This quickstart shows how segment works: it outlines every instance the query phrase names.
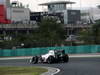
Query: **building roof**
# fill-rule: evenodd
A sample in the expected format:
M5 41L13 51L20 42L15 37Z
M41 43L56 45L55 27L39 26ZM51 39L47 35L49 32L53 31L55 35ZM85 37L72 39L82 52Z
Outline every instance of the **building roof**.
M38 5L43 5L47 6L53 4L75 4L75 2L67 1L52 1L54 2L49 2L40 4Z

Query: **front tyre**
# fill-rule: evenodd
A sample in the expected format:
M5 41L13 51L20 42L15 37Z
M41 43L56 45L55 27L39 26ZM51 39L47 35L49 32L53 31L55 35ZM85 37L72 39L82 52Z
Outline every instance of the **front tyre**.
M38 63L38 57L37 56L33 56L31 62L31 63L35 64Z

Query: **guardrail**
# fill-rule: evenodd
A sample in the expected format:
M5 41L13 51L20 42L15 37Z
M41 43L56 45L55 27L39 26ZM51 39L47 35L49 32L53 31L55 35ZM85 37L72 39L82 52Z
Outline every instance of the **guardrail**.
M55 50L64 49L66 53L71 54L77 54L90 53L100 53L100 45L89 45L85 46L72 46L58 47L52 47L38 48L28 48L24 49L26 48L20 49L8 49L0 50L0 55L1 57L6 56L31 56L44 54L48 52L50 50Z
M0 29L4 28L6 29L10 29L13 28L11 29L20 28L38 28L38 25L36 24L0 24ZM77 25L70 24L66 24L68 25L64 25L64 27L70 28L74 27L72 28L91 28L91 25L86 25L82 24L84 25L80 24L75 24Z
M0 24L0 29L9 29L22 28L35 28L39 27L35 24Z
M72 28L91 28L92 26L93 25L89 25L85 24L87 25L83 24L75 24L77 25L73 24L67 24L63 26L69 28L70 28L74 27Z

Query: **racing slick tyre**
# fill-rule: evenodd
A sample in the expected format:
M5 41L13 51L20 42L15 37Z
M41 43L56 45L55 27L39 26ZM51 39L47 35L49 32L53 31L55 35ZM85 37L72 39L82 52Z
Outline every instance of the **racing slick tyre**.
M49 56L47 60L47 63L50 64L54 63L54 57L53 56Z
M68 54L66 54L62 57L63 61L64 62L68 62L69 61L69 57Z
M38 63L38 57L37 56L33 56L31 62L31 63L35 64Z

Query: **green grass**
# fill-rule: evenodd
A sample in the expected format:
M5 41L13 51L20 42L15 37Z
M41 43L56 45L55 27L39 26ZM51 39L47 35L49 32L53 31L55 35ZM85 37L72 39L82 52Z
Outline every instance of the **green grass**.
M41 75L39 74L43 73L47 71L47 69L35 67L0 67L0 75Z

